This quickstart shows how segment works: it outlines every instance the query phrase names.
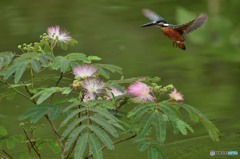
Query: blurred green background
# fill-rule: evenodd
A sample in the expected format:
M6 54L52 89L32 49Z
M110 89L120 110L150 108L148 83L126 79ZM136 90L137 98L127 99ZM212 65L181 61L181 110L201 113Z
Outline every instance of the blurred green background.
M79 43L69 50L103 57L103 63L115 64L123 68L126 77L141 76L161 76L163 85L173 83L178 90L184 94L186 103L194 106L206 114L216 125L220 129L221 137L219 142L212 142L203 127L199 125L193 125L196 133L185 136L173 135L169 130L164 150L168 159L180 159L237 158L237 156L218 156L212 157L208 154L210 150L223 151L234 150L240 152L240 99L239 95L240 85L240 24L239 17L240 0L201 0L197 1L187 0L97 0L51 0L47 1L17 0L0 0L0 51L14 51L18 52L17 45L37 41L39 37L49 26L58 25L66 29ZM156 27L140 28L141 24L148 22L141 12L142 8L148 8L156 12L173 24L184 23L194 18L198 13L205 12L209 17L208 23L203 27L189 35L186 39L186 52L172 47L172 42L162 34L160 29ZM27 110L32 105L20 97L8 100L1 95L0 110L0 123L6 127L12 134L22 132L19 126L18 116ZM105 151L105 159L121 159L125 158L138 159L147 159L147 154L138 152L135 145L130 141L116 146L114 151ZM47 125L40 128L40 135L45 136L50 134ZM46 148L42 149L46 152L44 158L57 158ZM0 88L0 93L4 93L5 89ZM18 154L19 147L13 154Z

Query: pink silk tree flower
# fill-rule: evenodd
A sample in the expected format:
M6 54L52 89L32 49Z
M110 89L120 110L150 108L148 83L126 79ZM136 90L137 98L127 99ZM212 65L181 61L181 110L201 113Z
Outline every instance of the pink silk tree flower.
M64 31L61 30L59 26L52 26L50 27L49 27L47 31L49 36L52 40L58 40L60 42L66 43L70 41L72 38L69 34L68 32Z
M82 86L86 91L86 96L90 98L92 100L94 100L95 99L97 94L101 93L101 91L103 91L105 85L104 82L99 79L93 78L87 78L82 82Z
M184 101L183 95L180 93L176 91L178 90L174 89L169 95L170 99L181 102L182 101Z
M148 86L144 83L137 81L139 82L135 82L128 87L127 93L130 95L135 96L134 101L138 103L144 103L149 102L154 100L153 96L151 95L150 94L151 90L149 86Z
M80 65L73 68L73 73L75 76L76 77L84 78L91 77L97 72L97 68L96 68L93 66L85 64L81 65Z

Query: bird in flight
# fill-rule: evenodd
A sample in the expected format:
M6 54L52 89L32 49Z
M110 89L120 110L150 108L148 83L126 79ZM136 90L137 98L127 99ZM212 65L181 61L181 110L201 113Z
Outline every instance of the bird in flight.
M144 16L151 20L151 21L152 22L141 25L141 27L156 26L162 27L161 28L162 32L173 41L173 45L174 47L178 47L183 50L186 50L185 41L184 36L188 34L202 26L206 22L208 18L207 14L203 13L199 14L195 19L187 23L177 25L171 24L165 20L165 19L158 15L154 12L148 9L143 9L143 12Z

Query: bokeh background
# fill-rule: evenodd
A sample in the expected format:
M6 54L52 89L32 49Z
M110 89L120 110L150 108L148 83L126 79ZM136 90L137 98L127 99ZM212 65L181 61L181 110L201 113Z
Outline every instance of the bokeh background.
M223 151L234 150L240 152L240 98L239 94L240 86L240 23L239 18L240 10L240 0L200 0L196 1L190 0L117 0L50 0L46 1L18 0L0 0L0 51L14 51L19 52L16 45L37 41L39 37L49 26L58 25L65 28L79 43L69 50L73 52L81 52L102 57L104 63L116 64L124 69L125 77L142 76L160 76L164 85L173 83L178 90L184 94L186 103L194 106L206 114L220 129L221 135L219 142L212 142L202 125L193 125L196 133L185 136L175 135L169 131L167 139L163 148L168 159L202 159L212 158L209 154L210 150ZM156 12L173 24L183 23L193 19L198 14L202 12L207 13L209 17L208 23L203 27L189 35L186 39L187 50L183 51L172 47L172 42L163 35L158 27L140 28L141 24L148 22L141 12L142 8L148 8ZM9 100L4 96L0 96L0 121L12 134L21 132L19 125L18 116L27 110L32 105L19 97ZM138 159L147 159L147 154L138 152L135 145L130 141L116 146L114 151L104 151L105 159L121 159L125 158ZM50 133L47 126L42 126L39 130L39 135L45 136ZM46 158L57 158L47 148L43 148ZM235 156L217 156L213 158L238 158ZM0 87L0 93L4 93L5 89ZM12 153L17 154L20 147Z

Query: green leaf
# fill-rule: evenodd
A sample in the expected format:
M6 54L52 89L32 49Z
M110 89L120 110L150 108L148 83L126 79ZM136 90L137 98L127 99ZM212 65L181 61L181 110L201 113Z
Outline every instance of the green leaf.
M144 115L146 113L150 110L148 109L151 109L151 106L145 105L139 105L135 107L134 110L133 109L130 113L129 111L128 117L130 117L132 122L132 123L136 123L139 122L139 121Z
M65 126L68 122L70 120L76 116L74 115L78 115L76 114L86 111L86 107L81 107L83 108L77 109L73 111L69 114L68 115L63 121L60 125L60 127L61 127Z
M24 138L23 135L14 135L13 137L15 141L20 142L18 143L24 142Z
M47 67L49 63L49 62L46 56L42 55L38 57L38 58L40 62L43 67Z
M79 138L76 144L74 152L74 158L76 159L80 159L84 157L84 153L86 149L88 142L88 135L90 134L86 133L83 133Z
M165 141L166 135L166 123L163 118L163 114L161 113L159 113L155 112L156 129L156 137L158 142L163 143Z
M37 108L36 106L32 108L28 111L18 117L18 120L21 120L19 121L24 120L28 118L38 111L38 106Z
M101 147L100 141L99 140L95 135L91 134L89 134L89 142L88 140L90 148L92 152L93 156L94 159L103 159L103 153Z
M110 120L118 123L119 120L113 115L109 112L107 110L95 107L90 107L89 110L95 112L104 117Z
M31 62L31 64L33 71L37 73L40 72L41 66L39 61L35 59L32 59Z
M38 105L33 107L28 111L20 116L19 117L18 119L21 120L27 119L27 118L31 117L31 120L29 120L33 123L36 123L37 122L43 117L47 114L49 114L49 119L52 120L56 117L55 111L60 111L59 108L53 105Z
M32 97L30 98L33 99L39 96L38 100L37 101L37 105L41 104L43 102L50 97L53 93L60 92L63 94L67 94L71 92L71 88L67 87L52 87L48 88L45 88L41 91L40 91L37 93Z
M27 67L28 63L24 62L23 63L19 63L17 66L19 67L15 69L17 70L16 71L14 77L14 82L17 83L18 83L21 78Z
M14 64L9 67L6 71L4 75L3 79L6 80L12 75L16 72L17 68L23 63L16 63L18 64Z
M76 140L77 142L77 140L81 133L87 126L88 125L82 125L80 126L73 131L69 136L65 144L64 151L64 152L68 152L69 150L73 145Z
M82 122L87 119L87 116L81 116L80 118L76 119L70 124L68 126L64 131L62 134L61 138L64 139L71 131L72 133L72 131L76 126Z
M4 136L8 134L6 128L4 128L4 127L0 125L0 136Z
M61 152L61 148L58 143L59 142L53 141L49 141L48 143L47 141L47 146L55 153L57 154Z
M98 68L98 74L107 79L111 78L110 77L110 75L109 71L106 70L102 68Z
M193 133L194 132L191 126L185 122L179 119L176 121L177 125L177 126L180 131L183 135L187 135L187 129L191 131Z
M103 118L99 116L95 116L97 115L93 116L93 114L91 117L90 115L90 120L94 121L95 123L99 125L109 133L113 136L115 137L119 137L117 130L109 123Z
M179 117L180 115L180 113L177 107L173 105L169 104L171 103L165 102L160 102L159 105L159 109L165 113L166 115L170 114L176 117Z
M8 65L12 62L14 55L12 52L1 52L0 55L0 68L4 67Z
M150 130L153 123L154 118L155 114L154 112L148 112L144 117L141 123L139 131L139 135L144 136L146 135L149 130Z
M162 150L155 146L151 146L151 147L148 151L148 159L156 159L154 158L158 159L159 156L159 159L166 159L166 157Z
M54 107L50 107L52 108L50 109L48 114L50 115L48 115L50 120L55 120L61 113L62 112L61 109L55 106Z
M57 56L53 61L52 65L51 65L53 69L57 70L60 69L60 71L64 73L70 69L70 61L66 58L62 56Z
M31 120L31 123L36 123L49 112L49 108L47 107L39 107L37 111L37 112L34 113Z
M140 79L138 78L134 78L136 77L132 78L125 79L115 80L111 80L110 83L119 84L123 84L128 83L126 84L134 82Z
M148 152L148 159L158 159L158 150L154 147L153 147L149 149Z
M90 63L91 61L87 58L85 54L81 53L70 53L64 57L68 58L66 59L68 59L72 62Z
M219 141L219 131L217 127L212 123L210 121L208 122L203 122L203 124L208 132L209 134L209 135L213 141Z
M53 90L46 90L48 91L44 91L44 93L42 93L39 97L37 101L37 105L41 104L43 102L51 96L55 91Z
M9 137L6 141L6 145L8 149L10 149L14 148L15 144L14 138L13 137Z
M94 125L89 125L88 128L96 134L96 135L108 149L113 150L114 148L114 147L113 143L111 139L107 134L106 132L101 129L101 128Z
M122 68L118 66L109 64L94 64L96 67L105 69L113 73L118 72L116 73L122 74Z
M178 105L180 106L189 112L189 114L192 113L197 115L202 119L206 121L209 121L208 117L200 111L197 109L189 105L182 103Z
M22 152L19 159L29 159L28 153L27 152L23 152L23 154Z
M132 110L128 113L127 117L130 118L134 116L143 111L147 111L145 109L147 109L148 110L150 107L144 104L139 105L135 106L133 110Z
M88 60L93 61L98 61L102 60L100 57L96 56L88 56L88 58L87 56Z

